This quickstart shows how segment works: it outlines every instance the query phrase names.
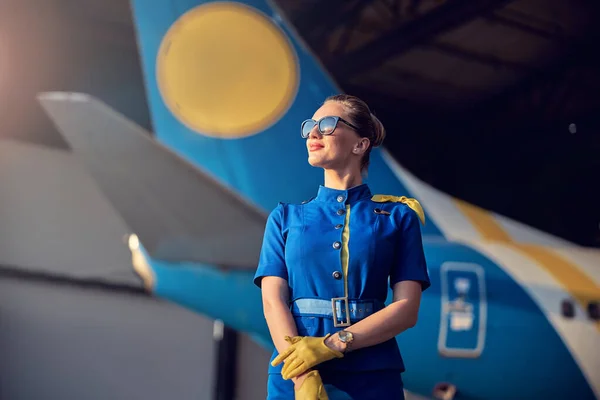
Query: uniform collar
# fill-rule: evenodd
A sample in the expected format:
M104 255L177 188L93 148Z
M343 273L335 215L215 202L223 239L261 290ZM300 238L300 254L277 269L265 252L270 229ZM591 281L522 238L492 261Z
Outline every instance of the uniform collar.
M316 198L317 201L324 202L352 204L362 199L373 197L368 184L362 184L345 190L331 188L320 185Z

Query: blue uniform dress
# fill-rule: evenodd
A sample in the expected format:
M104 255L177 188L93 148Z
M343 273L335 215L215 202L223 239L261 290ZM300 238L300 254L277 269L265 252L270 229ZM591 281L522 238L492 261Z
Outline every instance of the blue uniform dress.
M424 291L430 284L423 249L418 214L403 201L376 201L366 183L346 190L338 190L320 186L316 197L302 204L279 204L270 214L267 220L259 263L253 282L259 287L264 276L277 276L287 280L290 292L290 308L300 336L321 336L341 330L383 308L390 287L400 281L411 280L420 282ZM404 366L396 340L392 339L377 345L349 352L342 358L330 360L317 365L330 399L403 399L403 386L401 376ZM269 365L268 399L294 399L293 381L282 379L280 373L283 363L275 367ZM276 349L271 359L277 356Z

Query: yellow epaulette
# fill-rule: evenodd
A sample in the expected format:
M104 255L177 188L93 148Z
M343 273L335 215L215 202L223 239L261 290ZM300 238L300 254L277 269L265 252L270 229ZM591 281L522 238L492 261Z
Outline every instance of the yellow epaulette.
M398 202L403 203L407 205L416 212L423 225L425 225L425 216L424 211L418 200L404 196L382 195L373 195L371 200L375 202L381 203L388 202Z

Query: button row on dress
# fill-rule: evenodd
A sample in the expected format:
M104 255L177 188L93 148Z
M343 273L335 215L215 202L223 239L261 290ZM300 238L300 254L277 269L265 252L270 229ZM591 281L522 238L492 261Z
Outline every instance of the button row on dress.
M336 249L340 249L341 247L341 243L338 241L337 241L333 243L333 248ZM345 210L343 209L339 209L337 212L338 216L339 214L340 216L345 214ZM339 202L343 202L344 201L344 197L340 195L340 196L337 197L337 201ZM344 226L341 224L337 224L336 226L335 224L335 229L340 229ZM334 277L335 277L335 273L334 272ZM336 278L336 279L340 279L338 278Z
M334 279L339 280L342 278L342 273L339 271L334 271L332 275ZM341 242L337 241L333 243L333 248L338 249L342 248L341 247ZM337 197L337 201L340 203L344 202L344 196L340 195ZM337 215L341 215L340 216L345 214L345 210L344 209L340 209L337 211ZM336 226L335 224L335 229L340 229L344 226L341 224L337 224Z

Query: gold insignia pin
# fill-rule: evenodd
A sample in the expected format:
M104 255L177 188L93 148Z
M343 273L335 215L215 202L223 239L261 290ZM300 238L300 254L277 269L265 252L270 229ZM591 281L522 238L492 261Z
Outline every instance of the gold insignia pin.
M375 208L374 211L376 214L385 215L391 215L391 213L387 211L379 209L380 208Z
M421 221L422 224L425 225L425 216L424 211L420 204L417 200L413 198L409 198L405 196L379 195L372 196L372 201L379 203L392 202L399 202L408 205L411 209L415 211Z

